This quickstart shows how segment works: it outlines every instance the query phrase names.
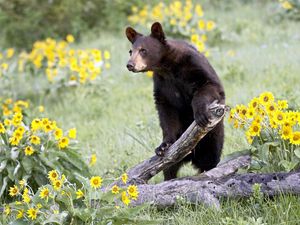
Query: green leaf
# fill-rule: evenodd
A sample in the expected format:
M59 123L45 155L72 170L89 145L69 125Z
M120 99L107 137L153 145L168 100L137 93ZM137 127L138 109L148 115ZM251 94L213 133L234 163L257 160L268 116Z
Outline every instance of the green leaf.
M298 159L299 158L300 160L300 148L296 148L294 151L294 152Z
M278 163L284 167L285 171L290 171L292 170L297 166L298 162L293 162L285 160L282 160Z
M0 192L0 199L3 194L7 186L7 183L8 177L4 177L3 181L2 184L3 182Z
M22 161L21 162L22 165L27 174L30 174L32 171L34 164L33 158L32 160L31 157L24 157Z
M18 220L13 221L10 223L8 224L11 225L28 225L28 222L25 221L20 219L16 219Z
M42 222L42 225L49 224L50 222L50 224L54 223L59 224L64 224L65 221L68 215L69 214L65 211L62 212L58 214L52 214L49 218Z
M5 160L1 162L0 167L0 172L2 172L5 168L7 164L7 160Z

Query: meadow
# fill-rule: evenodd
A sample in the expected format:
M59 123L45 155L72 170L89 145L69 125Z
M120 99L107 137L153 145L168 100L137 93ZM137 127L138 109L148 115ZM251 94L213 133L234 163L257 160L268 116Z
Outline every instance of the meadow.
M47 84L42 77L33 78L13 77L12 87L4 87L4 83L0 83L1 96L10 97L17 99L27 99L35 106L43 105L45 109L44 115L55 120L67 128L76 127L79 152L87 162L92 154L97 154L97 163L91 167L92 174L98 174L104 178L118 177L128 168L153 155L155 147L159 146L161 139L161 133L152 95L152 78L144 74L134 74L127 71L126 65L129 55L130 44L124 34L125 26L122 31L89 33L83 37L80 43L73 44L74 48L82 49L89 48L106 49L111 53L110 68L106 73L100 76L100 83L75 86L58 89L45 94L40 94L39 88L44 88ZM205 14L216 23L222 34L217 43L211 49L209 60L219 75L225 88L227 104L232 107L238 104L245 104L253 98L263 92L268 91L272 92L276 98L288 100L290 106L294 109L299 109L300 83L300 38L299 21L282 18L277 20L272 12L275 2L262 3L258 1L247 4L234 4L234 7L227 7L223 4L217 7L204 3ZM300 223L300 200L299 196L284 195L265 200L261 198L254 197L247 199L223 199L221 211L217 211L202 205L190 205L182 202L172 208L162 209L157 209L153 207L146 207L141 213L144 218L159 220L158 224L282 224L295 225ZM243 131L235 129L226 117L225 122L225 144L223 152L223 156L236 151L250 148ZM194 175L196 172L191 165L187 164L180 171L180 176ZM160 174L152 179L150 183L157 183L162 181L164 177Z

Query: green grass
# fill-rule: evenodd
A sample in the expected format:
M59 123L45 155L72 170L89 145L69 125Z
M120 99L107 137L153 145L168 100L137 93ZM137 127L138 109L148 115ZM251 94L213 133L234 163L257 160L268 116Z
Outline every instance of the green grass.
M152 96L152 80L142 74L133 74L128 72L125 66L128 56L129 43L122 32L113 34L105 33L91 40L86 38L79 47L93 47L109 49L112 53L112 68L107 76L103 77L100 85L80 87L41 97L37 97L33 93L27 94L35 104L45 104L47 115L56 120L64 127L68 128L77 127L79 143L84 157L88 156L93 152L97 153L98 161L93 170L94 174L100 174L106 177L116 176L137 163L153 155L155 147L161 143L161 133ZM225 12L219 8L208 8L206 13L217 21L219 27L223 33L224 41L219 43L213 48L210 60L224 84L227 97L227 104L231 106L247 102L253 97L264 91L272 91L276 97L286 99L295 107L299 107L300 90L298 86L300 81L300 46L299 42L300 38L299 23L285 20L277 23L271 20L270 5L262 5L258 3L237 6ZM259 218L266 224L300 224L300 210L299 197L291 196L280 196L274 199L258 203L236 200L224 200L220 212L203 206L191 206L184 203L171 209L159 210L149 207L145 212L146 217L161 219L163 224L261 224L253 222ZM226 134L223 155L249 147L242 132L233 128L226 120ZM180 172L180 176L193 175L197 172L190 165L186 165ZM231 58L225 53L229 50L234 50L237 54ZM18 89L17 93L18 97L24 98L24 89ZM158 175L151 182L156 183L162 181L162 176Z

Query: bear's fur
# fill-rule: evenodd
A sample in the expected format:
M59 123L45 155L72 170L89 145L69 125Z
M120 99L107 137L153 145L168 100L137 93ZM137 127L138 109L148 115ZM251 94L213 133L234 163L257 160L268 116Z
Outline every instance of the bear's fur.
M209 121L208 105L217 100L220 104L225 104L225 95L223 87L216 73L206 58L193 47L184 41L170 40L166 40L161 24L157 22L151 26L151 33L148 37L141 34L129 26L126 30L126 36L132 44L132 48L129 52L131 56L126 67L133 72L138 72L153 71L154 91L154 97L156 106L158 113L163 135L163 141L155 150L157 155L162 156L172 143L174 143L194 120L201 126L207 125ZM220 160L224 139L224 128L223 121L222 121L200 141L192 152L182 161L172 166L164 171L165 180L176 178L176 174L183 163L189 161L202 172L214 168Z

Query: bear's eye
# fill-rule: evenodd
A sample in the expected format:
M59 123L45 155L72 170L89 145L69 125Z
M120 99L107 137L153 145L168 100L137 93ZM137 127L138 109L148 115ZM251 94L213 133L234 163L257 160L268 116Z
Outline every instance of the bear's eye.
M147 50L143 48L142 47L139 51L142 56L145 56L147 54Z
M132 50L129 50L130 57L132 54Z

